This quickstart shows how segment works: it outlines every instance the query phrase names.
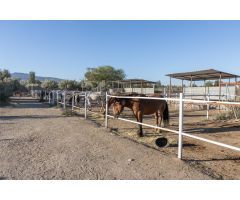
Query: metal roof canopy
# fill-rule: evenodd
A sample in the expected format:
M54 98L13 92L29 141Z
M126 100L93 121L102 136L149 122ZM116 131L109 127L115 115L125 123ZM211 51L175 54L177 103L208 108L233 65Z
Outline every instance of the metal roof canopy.
M203 70L190 72L180 73L167 74L166 76L170 76L168 77L184 80L193 81L210 80L217 80L221 75L221 79L231 78L235 78L240 77L239 75L236 75L220 71L212 69L207 69L209 70Z
M146 80L142 79L124 79L126 80L112 81L109 82L117 82L118 84L118 82L122 84L123 83L129 83L136 84L145 83L156 84L156 82Z

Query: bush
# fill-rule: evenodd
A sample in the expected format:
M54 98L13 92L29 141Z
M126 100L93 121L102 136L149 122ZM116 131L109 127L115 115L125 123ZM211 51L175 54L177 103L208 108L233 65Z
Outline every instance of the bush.
M12 96L13 92L13 84L12 86L11 82L0 82L0 103L2 102L6 102L8 101L10 96Z
M78 113L75 111L70 110L66 109L62 111L64 112L61 114L68 117L71 116L78 116Z
M21 85L19 81L15 79L6 79L8 80L0 81L0 102L4 102L4 103L8 102L10 96L12 96L15 91L27 89L22 85Z
M240 110L235 110L235 112L233 111L229 111L225 113L221 113L218 115L217 115L215 119L218 120L225 120L236 119L236 116L239 120L240 118Z

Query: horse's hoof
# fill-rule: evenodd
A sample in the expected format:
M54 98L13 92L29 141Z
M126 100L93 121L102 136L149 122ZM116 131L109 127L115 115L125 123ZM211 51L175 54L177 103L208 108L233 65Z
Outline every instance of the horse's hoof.
M143 137L144 136L143 133L138 133L138 135L139 137Z
M156 129L156 133L161 133L161 129Z

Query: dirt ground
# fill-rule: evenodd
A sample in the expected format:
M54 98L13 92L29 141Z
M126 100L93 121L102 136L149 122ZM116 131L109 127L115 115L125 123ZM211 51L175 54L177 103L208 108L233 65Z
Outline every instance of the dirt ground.
M217 146L186 137L183 137L183 161L195 168L215 179L240 179L240 152ZM193 111L187 110L184 113L184 132L193 134L198 136L238 147L240 146L240 120L215 120L217 114L224 111L214 110L209 110L209 120L206 120L206 110L197 110ZM115 132L120 135L127 138L155 149L159 150L159 151L172 156L177 157L177 146L178 136L175 134L167 132L156 133L154 129L146 127L144 127L145 137L141 138L137 137L137 125L115 119L109 119L109 127ZM170 106L170 124L169 129L178 130L178 112L175 108L175 106ZM166 148L159 148L156 144L156 139L161 136L168 138L169 144ZM125 109L121 116L128 119L135 120L130 109ZM154 116L144 116L144 123L155 125L155 121ZM103 117L96 115L92 115L92 120L101 125L103 125L104 121ZM110 110L110 114L112 114L111 109Z
M88 120L84 119L82 113L77 116L67 117L62 115L62 111L54 107L50 107L46 104L39 103L35 100L30 98L23 98L19 100L14 100L11 106L0 108L0 179L240 179L239 159L239 152L234 152L229 150L184 138L184 161L178 160L176 154L177 150L176 135L167 134L170 143L168 147L160 148L155 145L155 140L160 136L154 133L152 129L145 128L146 137L140 139L136 137L135 131L137 130L135 125L117 120L109 120L109 125L116 133L110 132L100 126L103 122L103 118L93 114L88 114ZM213 131L210 137L215 137L226 142L229 140L230 144L239 145L240 139L238 122L227 122L223 125L228 127L225 128L218 124L223 129L217 132ZM198 130L205 123L197 120L194 134L201 134L210 138L204 131L208 129ZM230 126L233 126L236 123L236 129L232 137L232 132L223 132ZM177 123L173 120L178 116L172 116L171 126L177 128ZM186 116L185 129L192 129L188 121ZM208 127L210 131L217 127L210 123ZM154 124L151 117L144 120ZM125 113L130 117L129 113Z

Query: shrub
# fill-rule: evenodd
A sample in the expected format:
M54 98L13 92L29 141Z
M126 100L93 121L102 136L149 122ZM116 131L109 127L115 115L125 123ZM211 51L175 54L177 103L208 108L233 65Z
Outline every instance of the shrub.
M68 117L71 116L78 116L78 113L75 111L70 110L66 109L62 111L64 112L61 114Z
M236 119L236 116L239 120L240 118L240 110L236 110L234 111L230 111L223 113L219 113L221 114L217 115L215 119L218 120L225 120Z

